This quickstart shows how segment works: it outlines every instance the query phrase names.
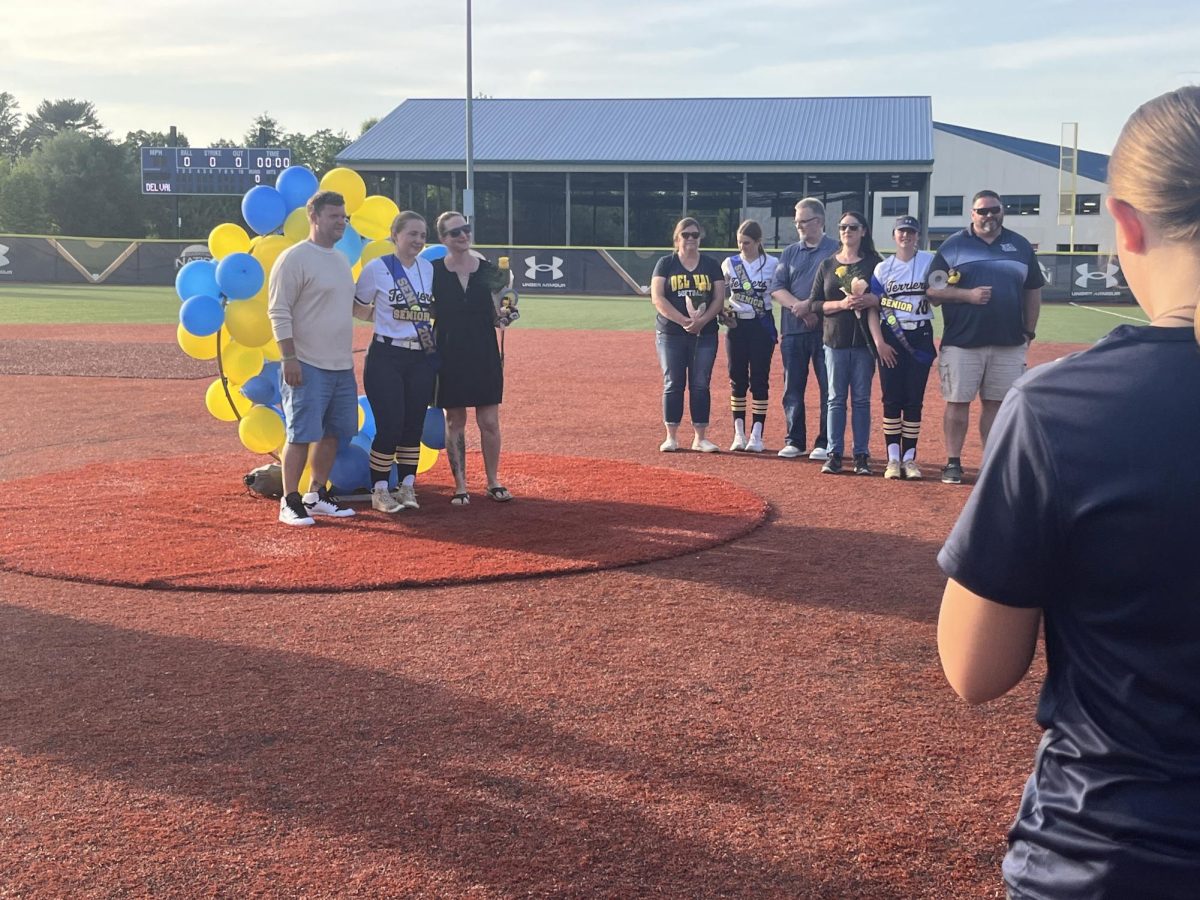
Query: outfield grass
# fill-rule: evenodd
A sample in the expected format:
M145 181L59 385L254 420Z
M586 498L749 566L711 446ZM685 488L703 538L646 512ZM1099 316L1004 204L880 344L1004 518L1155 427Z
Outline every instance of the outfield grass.
M167 324L177 322L179 302L173 288L75 285L0 285L0 324L112 323L121 324ZM521 299L522 318L516 328L652 331L655 316L647 298L543 297L528 296ZM1039 341L1093 343L1117 325L1131 320L1146 321L1139 308L1127 305L1078 308L1063 304L1045 304L1037 330Z

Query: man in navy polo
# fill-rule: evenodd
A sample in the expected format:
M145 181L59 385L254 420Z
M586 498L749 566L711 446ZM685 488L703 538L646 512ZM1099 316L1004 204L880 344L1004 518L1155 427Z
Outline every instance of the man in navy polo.
M1006 393L1025 370L1028 345L1035 337L1044 280L1033 249L1026 239L1003 226L1004 208L999 194L984 189L973 197L971 222L966 229L948 238L938 251L930 267L928 298L943 307L943 334L938 362L942 393L945 402L944 434L948 460L942 471L942 482L959 485L963 477L961 453L970 420L970 404L978 395L981 405L979 431L984 445Z
M820 399L818 436L809 455L810 460L827 460L827 429L828 381L819 318L813 313L810 300L816 271L821 262L838 251L839 243L824 233L825 209L821 200L806 197L797 203L795 219L799 240L784 250L769 289L773 300L781 306L781 353L784 371L783 406L787 432L784 446L777 455L784 458L795 458L804 455L807 440L804 401L810 363L817 378Z

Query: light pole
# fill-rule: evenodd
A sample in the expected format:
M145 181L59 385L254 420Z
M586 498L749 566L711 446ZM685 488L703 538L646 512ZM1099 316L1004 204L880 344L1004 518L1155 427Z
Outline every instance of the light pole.
M465 157L466 173L466 184L463 195L463 213L468 223L473 224L474 212L474 164L473 141L473 89L472 66L472 0L466 0L466 153Z

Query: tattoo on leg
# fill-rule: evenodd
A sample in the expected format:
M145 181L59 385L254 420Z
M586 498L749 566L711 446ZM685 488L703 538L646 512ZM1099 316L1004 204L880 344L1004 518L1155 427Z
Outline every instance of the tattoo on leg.
M464 482L466 477L465 464L465 434L461 434L447 446L447 457L452 473L457 480Z

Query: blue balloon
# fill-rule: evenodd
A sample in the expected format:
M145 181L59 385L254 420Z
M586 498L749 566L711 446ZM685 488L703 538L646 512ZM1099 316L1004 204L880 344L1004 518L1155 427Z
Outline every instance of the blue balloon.
M358 399L358 403L364 414L363 424L359 430L359 435L364 435L371 439L375 437L377 428L375 418L368 398L364 395L360 395Z
M175 282L177 293L181 301L197 295L217 296L220 292L216 277L217 262L210 260L193 260L182 267L177 275Z
M363 450L361 445L352 441L339 446L330 471L329 479L336 493L354 493L371 486L371 479L368 452Z
M316 193L319 187L318 179L313 172L304 166L294 165L287 168L277 177L275 188L282 196L285 202L286 209L289 213L297 208L305 206L309 198Z
M421 442L431 449L439 451L445 449L446 444L445 433L445 417L442 409L437 407L430 407L426 411Z
M359 260L362 252L363 240L353 226L347 223L342 238L335 244L335 248L344 254L352 266Z
M447 253L447 247L443 244L431 244L423 249L419 255L422 258L431 261L444 258Z
M238 300L247 299L256 295L262 288L265 278L261 263L248 253L232 253L221 260L216 268L216 279L222 293L228 298Z
M180 307L179 319L185 330L196 336L209 336L219 331L224 321L224 309L219 300L211 296L202 294L189 297Z
M270 407L280 399L278 384L278 376L269 373L264 371L246 381L241 387L241 391L244 396L256 404Z
M288 210L283 196L276 188L265 185L258 185L246 192L241 203L243 217L252 230L261 236L275 231L281 227L286 217Z

